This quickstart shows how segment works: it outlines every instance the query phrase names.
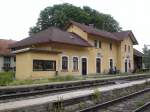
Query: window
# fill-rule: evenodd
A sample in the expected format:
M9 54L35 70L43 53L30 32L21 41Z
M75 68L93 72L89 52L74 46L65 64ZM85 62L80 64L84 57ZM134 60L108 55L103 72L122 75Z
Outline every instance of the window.
M110 43L110 44L109 47L110 45L110 50L112 50L112 43Z
M128 52L130 52L130 46L128 46Z
M52 60L33 60L33 71L55 71L56 69L56 61Z
M3 69L4 71L8 71L11 70L11 57L7 56L4 56Z
M14 62L16 62L16 57L14 57Z
M125 53L126 51L126 44L125 46Z
M62 70L68 70L68 57L64 56L62 58Z
M101 48L101 41L97 40L94 41L94 46L97 48Z
M114 60L110 59L110 67L112 70L113 66L113 61Z
M10 64L11 60L11 58L6 56L4 58L4 64Z
M99 48L101 48L101 41L99 41Z
M94 45L97 49L98 48L98 44L97 40L94 40Z
M3 67L4 65L4 68L10 68L10 64L8 63L4 63Z
M73 57L73 71L78 71L78 58L77 57Z

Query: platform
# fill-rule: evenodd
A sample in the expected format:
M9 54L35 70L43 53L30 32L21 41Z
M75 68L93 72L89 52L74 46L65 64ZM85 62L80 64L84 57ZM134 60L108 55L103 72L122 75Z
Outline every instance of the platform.
M30 99L15 101L11 102L3 103L0 104L0 111L9 110L13 109L26 107L36 105L45 104L43 103L53 102L59 100L60 98L64 99L68 99L75 98L81 96L85 96L93 93L94 91L94 89L90 88L89 89L85 89L72 91L68 91L64 93L60 93L53 95L51 95L43 97ZM145 81L150 81L150 78L146 79L148 80L143 80L133 81L126 83L122 83L124 84L116 83L118 84L102 87L95 87L101 92L103 92L112 90L116 89L123 88L131 86L138 84L141 84L147 82Z

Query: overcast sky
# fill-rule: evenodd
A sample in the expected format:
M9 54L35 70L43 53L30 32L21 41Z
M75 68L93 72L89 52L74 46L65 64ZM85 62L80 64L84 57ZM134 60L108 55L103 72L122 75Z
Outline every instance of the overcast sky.
M34 26L37 21L37 19L41 10L48 6L52 6L55 4L59 4L65 2L73 4L73 5L82 7L83 6L88 6L99 11L100 12L110 14L118 21L123 30L132 30L139 43L139 46L136 46L137 50L138 48L140 51L144 44L150 44L150 0L0 0L0 38L5 39L21 40L22 39L26 37L28 37L29 27Z

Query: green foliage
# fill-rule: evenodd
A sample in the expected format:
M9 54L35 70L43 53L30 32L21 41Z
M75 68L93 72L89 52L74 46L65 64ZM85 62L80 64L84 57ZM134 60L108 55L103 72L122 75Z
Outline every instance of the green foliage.
M10 75L7 76L8 79L12 79L11 81L1 82L1 85L21 85L34 84L49 83L54 82L58 82L67 81L80 80L78 78L70 75L64 76L58 76L51 78L36 79L32 80L34 79L20 80L12 80L14 79L10 77L13 77Z
M49 79L45 78L43 79L39 79L31 80L33 79L23 80L14 80L11 82L6 85L20 85L33 84L38 84L45 83L49 83Z
M135 106L139 107L143 106L145 103L145 101L141 100L135 104L137 105Z
M53 112L66 112L63 104L63 99L64 98L60 97L57 102L53 107Z
M87 102L81 102L78 104L78 108L81 109L85 108L87 106L86 103Z
M74 6L70 4L58 4L60 5L55 5L52 7L48 7L41 11L40 14L40 15L36 24L36 26L30 28L30 29L29 33L31 34L36 33L45 29L46 29L51 26L60 27L58 28L64 29L68 23L69 20L73 20L81 23L90 24L94 24L95 26L96 27L100 29L112 32L120 31L121 29L121 28L116 20L110 15L101 13L91 8L86 6L82 8Z
M14 79L15 74L12 72L4 72L0 73L0 86L4 86L13 81Z
M98 103L100 100L101 95L99 90L97 89L95 89L93 94L92 98L95 103Z
M49 81L54 82L67 81L79 80L77 78L71 75L67 75L65 76L57 76L53 78L50 78Z
M150 70L150 49L148 49L148 46L144 45L143 52L144 53L143 62L145 66L145 68L149 68Z

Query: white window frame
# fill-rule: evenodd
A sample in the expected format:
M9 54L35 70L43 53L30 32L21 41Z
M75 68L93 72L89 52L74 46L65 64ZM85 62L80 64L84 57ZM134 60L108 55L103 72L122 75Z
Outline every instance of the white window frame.
M94 47L96 48L100 48L99 41L102 42L99 40L95 40L94 41ZM95 45L95 41L96 41L96 47Z
M67 68L68 72L70 67L69 66L70 61L69 63L70 60L68 55L61 55L61 72L63 70L62 67L62 57L67 57L68 59L68 70Z
M78 72L80 69L79 64L80 66L79 61L79 56L72 56L72 71L74 71L73 64L74 64L73 59L74 57L78 58Z

